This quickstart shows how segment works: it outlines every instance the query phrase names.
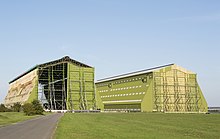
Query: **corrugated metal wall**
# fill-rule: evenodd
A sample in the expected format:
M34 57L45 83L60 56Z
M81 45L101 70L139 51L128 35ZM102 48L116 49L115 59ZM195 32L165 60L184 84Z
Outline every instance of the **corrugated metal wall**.
M68 63L68 91L67 95L68 101L67 103L68 109L73 110L94 110L96 101L95 100L95 96L94 77L94 68L90 68L82 67L77 66L70 63Z

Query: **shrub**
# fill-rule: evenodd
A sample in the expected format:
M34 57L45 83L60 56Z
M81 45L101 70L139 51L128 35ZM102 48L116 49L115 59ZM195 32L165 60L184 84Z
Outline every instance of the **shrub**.
M33 107L35 111L35 114L39 115L43 115L43 113L44 111L42 106L38 100L34 100L32 103Z
M31 103L27 103L22 106L24 113L29 116L34 115L43 115L43 113L44 111L42 106L38 100L35 100Z
M10 112L11 110L6 107L5 106L4 104L0 104L0 112Z
M29 103L27 103L22 106L23 110L23 111L26 115L30 116L35 114L35 110L33 106L33 104Z
M14 104L11 108L13 112L20 112L21 111L21 107L22 107L20 103L18 102Z

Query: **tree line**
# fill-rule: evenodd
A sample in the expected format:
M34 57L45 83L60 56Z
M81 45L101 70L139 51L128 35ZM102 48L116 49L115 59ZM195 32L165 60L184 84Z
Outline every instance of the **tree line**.
M43 109L42 105L40 104L39 100L34 100L30 103L26 103L23 105L20 104L22 103L16 103L12 106L9 108L4 105L5 104L0 104L0 112L24 112L27 116L38 115L43 115L44 110Z

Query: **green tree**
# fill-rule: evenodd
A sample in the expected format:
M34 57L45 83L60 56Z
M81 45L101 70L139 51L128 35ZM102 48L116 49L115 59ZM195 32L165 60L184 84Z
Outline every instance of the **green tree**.
M35 114L39 115L43 115L44 110L43 109L42 105L40 104L39 100L34 100L32 103L33 107L35 111Z
M27 103L22 106L23 110L23 111L26 115L30 116L35 114L35 110L32 103Z
M31 103L27 103L22 106L23 110L24 113L29 116L34 115L43 115L43 113L44 111L42 106L38 100L35 100Z
M14 104L11 108L13 112L20 112L22 107L20 103L18 102Z
M4 104L0 104L0 112L10 112L11 110L6 107L5 106Z

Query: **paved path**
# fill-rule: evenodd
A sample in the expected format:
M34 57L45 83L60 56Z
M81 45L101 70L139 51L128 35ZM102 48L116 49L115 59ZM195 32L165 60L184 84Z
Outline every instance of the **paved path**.
M53 114L48 116L44 116L33 119L19 123L0 128L0 139L51 139L55 130L58 121L63 115L64 114L56 113L58 114Z

